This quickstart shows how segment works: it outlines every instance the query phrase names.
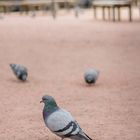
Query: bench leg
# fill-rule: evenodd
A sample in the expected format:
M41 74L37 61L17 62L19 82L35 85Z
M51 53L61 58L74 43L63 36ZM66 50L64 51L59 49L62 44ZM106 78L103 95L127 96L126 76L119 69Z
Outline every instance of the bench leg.
M120 21L120 7L118 7L118 21Z
M24 6L19 6L19 13L22 14L23 14L24 10Z
M132 19L132 13L131 4L129 7L129 20L131 23Z
M68 0L67 0L64 2L64 3L65 10L66 8L68 12L70 9Z
M113 16L113 20L115 23L115 7L113 5L112 10Z
M4 13L6 14L7 12L7 7L5 5L3 8Z
M45 15L47 12L47 5L43 5L42 8L40 5L40 10L42 10L42 13Z
M102 10L103 20L105 20L105 8L104 6Z
M56 17L56 1L54 0L52 2L52 15L55 20Z
M108 18L110 21L111 18L110 7L108 7Z
M97 16L95 15L97 15L96 11L96 7L93 6L94 17L96 20Z
M30 6L31 17L35 17L36 16L36 12L34 11L36 11L35 6Z

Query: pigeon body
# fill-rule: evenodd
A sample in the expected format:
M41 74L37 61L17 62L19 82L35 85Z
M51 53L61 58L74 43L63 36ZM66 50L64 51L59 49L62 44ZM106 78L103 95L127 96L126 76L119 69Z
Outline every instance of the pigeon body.
M26 81L27 79L28 73L27 68L21 65L15 64L10 64L10 66L13 72L17 78L23 81Z
M99 75L99 71L94 69L90 69L86 71L84 75L85 82L89 84L95 84L97 80Z
M80 127L79 125L69 112L59 107L56 103L53 97L46 95L42 97L42 101L40 102L44 102L45 106L44 104L43 115L44 121L46 125L53 133L57 135L63 139L64 138L70 138L74 140L93 140L88 136L86 135Z

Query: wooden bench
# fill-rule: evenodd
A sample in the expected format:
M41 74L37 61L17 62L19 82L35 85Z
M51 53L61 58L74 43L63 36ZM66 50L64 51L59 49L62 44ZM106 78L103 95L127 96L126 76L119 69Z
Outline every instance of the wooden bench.
M37 9L44 9L48 6L52 7L51 8L51 10L54 17L56 14L56 5L63 3L65 3L66 8L68 8L69 5L74 5L75 1L76 0L0 0L0 8L3 9L2 12L3 10L6 14L6 12L10 12L12 8L17 6L18 7L19 7L21 14L23 11L27 11L28 14L28 11L35 11Z
M0 7L3 8L4 13L5 12L10 12L13 7L19 7L19 8L22 13L22 10L28 9L29 10L33 10L34 8L41 9L45 7L46 6L51 3L51 0L4 0L6 1L2 0L0 2Z
M110 11L112 8L112 15L113 21L116 21L116 17L115 10L116 8L118 12L118 21L120 21L120 8L123 7L128 7L129 13L129 21L132 21L132 17L131 6L131 2L133 1L129 0L93 0L92 4L94 12L94 16L96 20L97 17L96 8L99 7L103 8L102 9L102 16L104 21L105 19L105 8L109 9L108 10L108 16L110 20L111 18L111 11Z

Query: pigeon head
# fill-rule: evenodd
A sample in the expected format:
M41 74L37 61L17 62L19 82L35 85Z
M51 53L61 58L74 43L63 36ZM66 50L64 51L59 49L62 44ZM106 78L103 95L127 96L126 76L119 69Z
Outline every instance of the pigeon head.
M86 71L84 75L84 77L85 81L89 84L95 83L98 78L100 72L99 71L99 70L94 69L90 69Z
M16 67L16 64L10 64L11 69L12 68Z
M95 83L95 79L92 75L88 75L85 77L85 81L88 83Z
M27 74L21 74L17 77L21 80L26 81L27 79Z
M55 100L52 96L46 95L45 94L42 98L42 101L41 99L40 103L43 102L44 103L46 107L51 107L49 108L53 107L51 108L56 107L57 107L56 101Z

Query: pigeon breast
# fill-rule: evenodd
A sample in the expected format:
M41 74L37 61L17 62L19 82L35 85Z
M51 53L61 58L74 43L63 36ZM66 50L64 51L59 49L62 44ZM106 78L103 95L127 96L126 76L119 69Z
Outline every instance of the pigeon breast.
M48 128L56 134L60 136L64 136L69 137L69 136L77 134L80 130L80 128L74 119L69 112L68 112L63 109L60 109L56 111L49 116L45 122Z

